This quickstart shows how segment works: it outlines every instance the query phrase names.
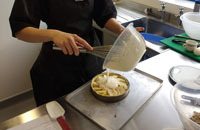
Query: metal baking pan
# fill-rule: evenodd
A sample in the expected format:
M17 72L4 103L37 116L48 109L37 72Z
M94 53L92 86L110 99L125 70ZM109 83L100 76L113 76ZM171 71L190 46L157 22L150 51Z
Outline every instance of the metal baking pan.
M92 89L92 83L91 86L91 92L97 99L108 102L114 102L119 101L123 99L129 94L129 90L130 86L129 81L123 76L119 74L115 73L109 73L110 77L111 75L115 75L125 80L126 84L127 84L128 88L123 94L116 96L104 96L97 93ZM92 80L91 82L94 82L92 81L96 79L95 78L99 77L97 76L107 75L107 73L103 73L96 75Z
M163 81L163 80L137 69L133 70L135 71L124 72L114 71L111 72L117 73L123 76L128 80L130 84L129 93L124 99L113 103L106 102L99 100L93 96L90 89L91 81L88 82L82 86L65 97L66 102L76 110L86 117L102 129L107 130L118 130L122 128L126 123L127 121L131 119L138 110L157 92L162 85Z

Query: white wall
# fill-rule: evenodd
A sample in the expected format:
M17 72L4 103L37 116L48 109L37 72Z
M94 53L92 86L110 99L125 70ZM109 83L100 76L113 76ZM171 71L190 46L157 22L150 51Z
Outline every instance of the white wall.
M41 47L41 44L26 43L22 41L16 39L11 36L10 26L8 21L14 0L0 0L0 102L9 98L25 92L30 90L32 87L29 73L30 69L34 62L37 57Z

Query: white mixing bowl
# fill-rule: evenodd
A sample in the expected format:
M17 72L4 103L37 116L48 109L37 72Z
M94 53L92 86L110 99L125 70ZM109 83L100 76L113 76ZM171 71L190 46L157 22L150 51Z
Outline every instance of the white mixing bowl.
M187 35L191 37L192 38L194 38L200 40L200 31L199 33L200 27L200 13L198 12L186 12L188 13L184 13L180 18L182 21L183 27Z

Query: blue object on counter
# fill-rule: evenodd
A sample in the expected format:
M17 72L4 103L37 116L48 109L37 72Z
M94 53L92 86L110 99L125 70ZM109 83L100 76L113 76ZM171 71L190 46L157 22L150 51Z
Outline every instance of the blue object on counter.
M188 0L190 1L197 2L195 3L200 3L200 0Z
M195 3L200 4L200 0L195 0Z
M159 45L163 45L164 44L160 43L160 39L161 40L165 39L165 37L163 37L156 35L148 33L140 33L144 38L146 40L155 44Z

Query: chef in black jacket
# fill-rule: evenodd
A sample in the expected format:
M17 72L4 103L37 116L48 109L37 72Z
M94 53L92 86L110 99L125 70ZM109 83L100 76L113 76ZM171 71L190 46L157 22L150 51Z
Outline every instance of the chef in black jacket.
M39 43L43 42L42 48L40 53L30 72L31 76L34 94L37 106L41 105L55 99L71 92L89 80L94 76L102 72L102 61L96 57L88 54L80 54L76 44L81 44L89 50L94 49L90 46L98 46L100 44L92 26L93 19L100 27L104 27L113 32L119 34L123 31L124 27L117 22L115 18L117 13L112 1L110 0L15 0L15 2L9 19L12 32L12 35L17 38L26 42ZM47 29L39 29L40 21L47 23ZM52 50L52 45L55 44L62 49L62 52Z

